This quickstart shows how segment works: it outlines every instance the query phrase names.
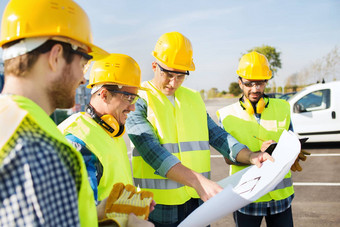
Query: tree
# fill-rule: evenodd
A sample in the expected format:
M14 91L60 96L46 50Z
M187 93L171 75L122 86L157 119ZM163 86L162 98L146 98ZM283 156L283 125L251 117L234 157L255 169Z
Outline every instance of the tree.
M242 90L240 88L238 83L236 82L232 82L229 87L229 92L235 96L237 96L242 93Z
M207 98L210 99L211 98L215 98L216 97L218 93L218 89L216 88L211 88L208 92L207 94Z
M281 52L277 52L275 47L264 45L260 46L262 47L255 47L252 49L248 50L248 53L254 51L255 51L262 54L266 56L270 65L270 69L272 70L273 76L276 74L278 69L281 68L281 60L280 58Z
M288 78L287 82L292 85L307 85L316 83L318 81L330 81L340 79L340 50L336 45L328 54L319 59L316 59L313 63L306 67L302 69L298 72L293 74Z

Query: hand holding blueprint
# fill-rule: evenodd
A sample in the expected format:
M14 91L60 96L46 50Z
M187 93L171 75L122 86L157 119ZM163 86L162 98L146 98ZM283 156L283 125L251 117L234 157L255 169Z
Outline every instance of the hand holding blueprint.
M261 168L254 166L250 166L218 182L218 183L225 189L199 207L184 220L179 226L184 227L188 226L192 227L201 226L206 226L235 211L256 200L274 189L283 179L285 175L289 172L290 168L296 159L301 149L301 145L296 135L292 132L284 131L281 136L275 149L272 154L272 156L275 160L275 162L265 161Z

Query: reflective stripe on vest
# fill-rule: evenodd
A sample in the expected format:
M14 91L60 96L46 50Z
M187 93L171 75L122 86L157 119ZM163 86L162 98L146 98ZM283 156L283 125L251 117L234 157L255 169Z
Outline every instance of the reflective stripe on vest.
M184 185L168 179L142 179L134 178L135 184L138 185L144 185L149 189L174 189L179 188L184 186ZM204 177L209 178L210 178L210 172L204 172L206 173L201 173Z
M273 190L281 189L292 186L293 184L291 178L285 178L272 190L275 191Z
M181 152L191 151L196 150L208 150L210 149L208 141L193 141L189 142L180 142ZM179 146L177 143L173 143L171 144L162 144L162 148L163 147L169 151L171 153L176 154L174 153L179 153ZM136 148L133 148L133 150L132 155L135 156L141 156Z
M245 111L242 108L238 102L223 108L217 111L217 115L221 120L226 131L227 131L236 139L241 143L246 145L251 151L257 151L261 149L262 142L252 136L255 136L264 140L273 140L278 141L283 131L289 129L290 119L290 106L286 101L277 99L269 99L270 102L268 106L261 114L260 124L259 125L254 115L250 115ZM291 173L290 170L283 180L277 185L275 189L257 200L256 202L264 202L272 200L281 200L286 198L294 193L291 177ZM233 174L247 167L248 166L241 166L231 165L230 170L230 174Z
M80 188L78 195L78 206L81 226L98 226L97 215L95 203L93 196L93 192L88 181L88 177L85 165L81 154L71 146L57 128L55 124L47 114L35 103L29 99L21 96L12 95L10 96L0 96L0 102L2 106L6 106L6 110L1 113L1 115L5 114L7 119L1 118L6 121L1 123L2 126L8 125L6 131L12 134L0 139L1 141L5 138L8 139L14 135L17 129L24 118L28 117L34 121L46 134L69 147L71 152L74 152L80 165L81 176L82 176ZM1 150L4 144L0 141L0 148Z
M157 89L149 82L144 82L142 86L150 88L150 92L143 92L141 95L146 101L148 105L147 117L157 133L158 138L162 146L179 159L183 165L191 169L210 178L210 158L209 139L207 123L207 115L204 103L199 93L190 89L182 87L178 88L175 94L175 106L170 102L168 98ZM182 204L191 198L200 198L193 188L179 184L173 181L155 174L155 170L151 166L147 164L139 154L138 147L133 150L132 164L135 184L154 193L154 199L157 204L174 205Z
M76 113L61 123L58 127L64 135L72 134L82 140L90 151L93 152L103 166L103 174L98 185L98 200L100 201L108 197L112 189L112 186L116 183L121 182L125 184L133 184L130 163L128 158L126 145L123 137L113 138L108 135L101 126L97 124L94 120L82 113Z

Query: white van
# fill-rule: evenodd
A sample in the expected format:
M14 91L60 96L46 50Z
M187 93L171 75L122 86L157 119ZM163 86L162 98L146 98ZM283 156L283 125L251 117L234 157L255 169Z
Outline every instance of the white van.
M333 141L340 142L340 80L322 84L321 83L309 86L292 96L288 101L291 106L291 116L294 132L297 133L300 138L309 137L308 142L329 142Z

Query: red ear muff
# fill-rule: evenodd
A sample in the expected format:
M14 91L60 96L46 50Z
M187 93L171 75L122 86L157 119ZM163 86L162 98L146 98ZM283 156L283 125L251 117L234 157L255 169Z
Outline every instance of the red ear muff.
M246 97L244 102L242 102L242 98L243 98L242 96L239 100L241 106L247 113L251 115L254 114L254 110L253 106L249 100ZM263 112L266 107L267 107L269 103L269 99L268 98L267 104L264 98L260 98L260 99L256 105L256 113L260 114L261 113Z
M94 109L91 105L87 105L86 107L86 111L92 118L94 120L112 137L119 137L123 135L125 131L125 127L124 126L120 126L117 120L111 115L104 115L101 117L100 117L95 113Z

